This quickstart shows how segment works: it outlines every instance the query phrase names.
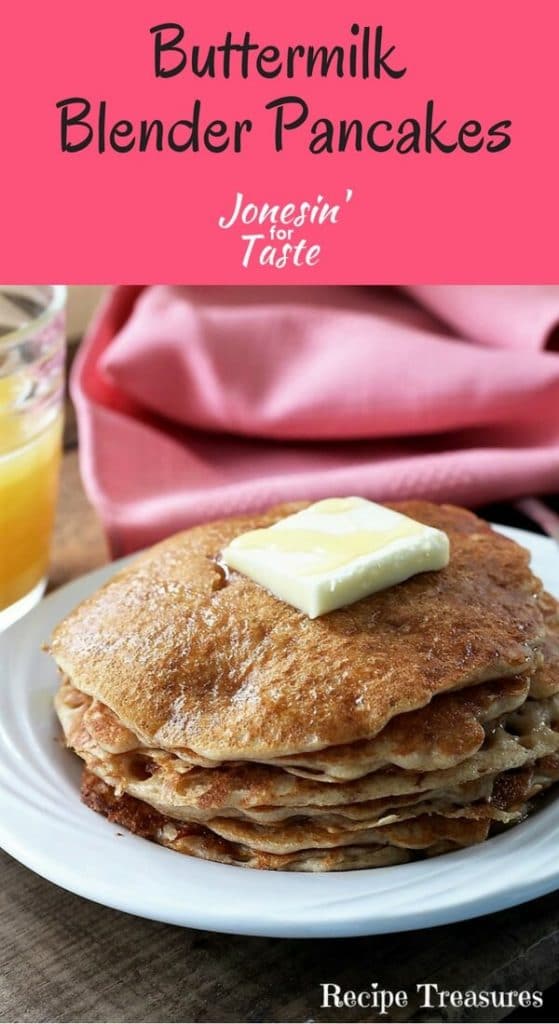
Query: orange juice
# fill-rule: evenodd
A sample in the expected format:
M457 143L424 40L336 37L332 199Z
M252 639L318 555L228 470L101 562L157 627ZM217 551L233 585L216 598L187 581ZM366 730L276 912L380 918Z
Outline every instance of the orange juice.
M0 423L0 610L5 609L28 594L45 579L48 567L49 551L55 508L61 445L62 416L59 412L50 425L37 436L8 451L3 451L2 434L13 437L14 428Z
M55 286L0 286L0 630L30 609L39 598L45 585L56 502L62 428L62 404L64 381L64 311L65 289Z

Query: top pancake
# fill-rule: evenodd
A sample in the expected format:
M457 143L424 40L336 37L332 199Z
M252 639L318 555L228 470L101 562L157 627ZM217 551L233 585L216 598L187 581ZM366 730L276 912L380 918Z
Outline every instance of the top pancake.
M61 669L77 688L103 702L148 745L171 749L185 747L214 760L277 757L352 742L376 735L393 716L425 706L435 694L491 679L530 671L536 664L544 630L542 611L534 599L542 587L529 570L529 553L463 509L413 501L390 506L420 521L448 532L451 545L450 566L438 572L423 574L313 621L239 573L226 574L218 562L220 552L238 533L272 524L305 504L282 506L262 515L224 520L185 531L152 548L74 610L55 630L50 647Z

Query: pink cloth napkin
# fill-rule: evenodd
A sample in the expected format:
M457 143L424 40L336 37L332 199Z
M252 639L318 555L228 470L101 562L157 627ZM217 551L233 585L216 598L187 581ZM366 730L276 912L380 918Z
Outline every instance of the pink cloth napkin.
M115 554L129 552L190 524L291 499L355 493L381 500L418 496L472 505L494 500L559 490L559 356L544 346L553 344L559 321L559 288L427 287L410 290L350 288L199 288L155 286L142 289L123 287L111 292L80 352L73 375L73 393L80 425L82 470L87 492L102 515Z

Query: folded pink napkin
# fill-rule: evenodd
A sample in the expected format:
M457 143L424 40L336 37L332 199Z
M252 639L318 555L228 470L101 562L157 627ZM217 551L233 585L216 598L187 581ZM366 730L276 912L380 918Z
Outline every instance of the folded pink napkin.
M119 288L110 294L80 352L73 376L73 393L80 425L82 471L88 494L102 515L115 554L131 551L192 523L295 498L357 493L379 500L418 496L467 504L559 490L559 356L549 350L559 323L559 288L431 287L411 290L350 288L199 288L155 286L143 289Z
M468 285L437 285L433 286L415 286L408 290L418 301L446 322L458 335L485 344L502 348L537 350L545 347L552 349L559 347L558 287L549 285L535 286L489 285L473 287Z

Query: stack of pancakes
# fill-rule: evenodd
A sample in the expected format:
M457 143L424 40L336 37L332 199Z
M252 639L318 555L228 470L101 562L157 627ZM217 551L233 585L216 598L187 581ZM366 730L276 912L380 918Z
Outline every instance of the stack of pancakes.
M186 531L149 550L70 614L55 631L50 647L63 677L55 703L67 743L84 760L83 801L113 821L177 851L217 861L260 868L317 871L389 865L464 848L525 817L534 798L559 777L559 608L529 569L529 553L465 510L413 501L390 506L449 535L452 556L446 570L424 574L313 621L244 576L226 571L219 554L238 533L269 525L304 505L286 505L259 516L224 520Z

